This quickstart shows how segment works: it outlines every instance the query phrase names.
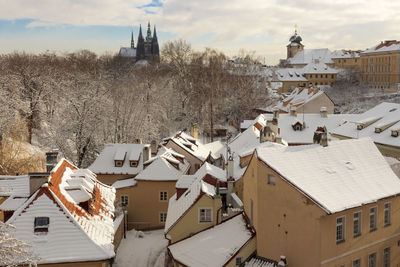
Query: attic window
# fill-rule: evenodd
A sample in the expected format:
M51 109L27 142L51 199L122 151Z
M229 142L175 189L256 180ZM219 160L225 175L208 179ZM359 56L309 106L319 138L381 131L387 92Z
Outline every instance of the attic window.
M392 109L388 111L391 112L398 110L397 109L397 108L392 108Z
M392 130L391 132L391 136L394 137L398 137L399 135L399 130Z
M34 224L34 233L38 235L42 234L46 234L48 233L49 223L49 217L35 217Z
M382 129L378 127L375 127L375 133L381 133L382 131Z
M134 167L134 168L138 167L138 165L139 161L135 160L130 160L130 167Z
M357 130L362 130L364 128L362 124L357 124Z
M122 167L123 165L123 160L115 160L115 167Z

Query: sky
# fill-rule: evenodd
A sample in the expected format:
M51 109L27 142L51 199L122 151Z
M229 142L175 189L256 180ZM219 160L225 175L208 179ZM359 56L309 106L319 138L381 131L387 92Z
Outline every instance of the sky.
M397 12L400 8L400 1L392 0L244 0L0 0L0 53L19 51L38 53L49 51L60 52L72 52L82 49L86 49L99 53L117 53L121 47L130 45L131 30L133 31L136 43L140 23L146 30L148 21L157 28L158 39L161 46L166 42L181 38L189 42L195 50L201 50L206 47L216 48L230 56L238 54L239 50L253 51L269 65L277 64L280 58L286 58L286 45L296 26L306 48L353 49L368 49L383 40L400 39L400 17Z

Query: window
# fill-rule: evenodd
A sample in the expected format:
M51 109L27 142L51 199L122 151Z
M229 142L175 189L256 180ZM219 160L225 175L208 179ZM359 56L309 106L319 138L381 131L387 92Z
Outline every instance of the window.
M377 254L375 253L373 253L369 255L368 258L368 267L376 267L377 265Z
M353 216L353 236L356 237L361 235L361 222L362 218L361 211L357 212L355 212Z
M129 201L129 200L128 196L124 195L122 195L121 198L121 205L124 207L128 205Z
M167 214L168 213L162 212L160 214L160 223L165 223L166 222Z
M237 267L238 266L242 264L242 257L236 257L236 261L235 259L236 263Z
M123 161L121 160L115 160L115 167L122 167L123 165Z
M388 226L391 225L391 203L389 202L384 204L384 226Z
M37 234L47 234L49 226L49 217L35 217L34 224L34 233Z
M388 247L384 249L383 254L383 267L390 267L391 257L391 249L392 248Z
M374 207L370 208L369 222L370 224L370 231L373 231L377 229L377 207Z
M275 176L274 176L270 174L268 174L268 184L271 185L275 185Z
M168 195L166 191L161 191L160 194L160 201L167 201L168 199Z
M336 241L337 243L344 242L345 240L345 216L342 216L337 218L336 227Z
M357 259L352 262L352 267L361 267L361 259Z
M136 168L138 165L138 161L134 160L131 160L130 163L130 167L132 167Z
M199 211L199 222L212 222L212 209L210 208L200 208Z

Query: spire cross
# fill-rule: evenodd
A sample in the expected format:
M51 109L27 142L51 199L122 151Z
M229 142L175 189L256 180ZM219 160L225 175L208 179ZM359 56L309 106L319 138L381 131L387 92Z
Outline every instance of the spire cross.
M298 26L297 24L294 25L295 29L295 34L297 34L297 30Z

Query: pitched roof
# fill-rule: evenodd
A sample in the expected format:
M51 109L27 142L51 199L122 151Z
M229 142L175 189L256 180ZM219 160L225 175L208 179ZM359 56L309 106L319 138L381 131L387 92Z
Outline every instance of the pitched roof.
M195 180L182 196L178 200L175 193L169 200L167 216L164 231L166 234L170 230L197 201L201 196L205 194L209 196L214 197L215 193L215 187L201 180L204 177L199 177L195 179Z
M30 194L30 184L29 177L28 175L20 176L7 176L1 175L0 178L0 197L4 196L5 197L13 196L24 197L28 197Z
M343 50L336 50L332 52L331 57L333 59L340 59L355 58L359 58L362 51L360 50L347 50L341 49Z
M176 188L188 188L195 180L199 179L203 179L207 174L222 182L226 182L227 180L227 173L225 172L227 171L206 162L199 168L195 174L191 175L184 175L180 177L176 184Z
M383 52L390 52L399 51L400 53L400 41L392 40L387 40L385 41L380 43L365 51L361 52L361 54L367 54Z
M313 145L266 149L257 149L257 157L277 172L292 185L322 208L328 213L334 213L373 202L383 198L389 197L400 193L400 181L369 137L357 140L352 139L340 141L332 141L326 148L319 145Z
M209 229L198 233L191 237L178 242L169 246L168 248L174 259L187 266L193 266L191 267L202 266L223 266L255 235L247 226L247 222L240 213L239 215Z
M95 174L87 170L80 170L63 158L52 171L48 183L35 192L13 215L7 222L16 225L16 236L22 240L32 244L35 251L42 258L39 263L75 262L108 259L115 256L113 243L114 233L114 225L113 221L115 193L114 189L97 181ZM34 217L50 217L49 229L46 235L34 235ZM88 199L87 210L78 202L84 202ZM88 194L90 198L86 199Z
M127 178L129 179L124 179L118 180L112 184L112 187L116 189L119 189L134 186L137 184L137 180L136 182L135 178Z
M190 167L190 163L180 154L171 149L164 147L162 147L159 151L156 157L153 158L146 162L145 163L145 169L136 176L134 180L140 180L163 181L175 181L179 179L182 175L186 173Z
M243 265L246 267L276 267L277 265L273 262L271 261L260 257L254 256L248 261Z
M318 62L320 63L316 63L312 62L303 67L302 70L304 74L337 74L339 71L330 67L324 63Z
M391 130L400 130L400 104L384 102L365 112L355 117L352 121L331 130L330 133L352 138L370 137L374 142L399 148L400 146L400 137L395 137L391 136ZM363 124L364 126L361 130L357 129L357 124ZM375 132L375 128L380 128L382 131L378 133Z
M182 131L179 131L172 136L167 138L163 138L163 144L166 145L168 141L172 140L176 144L187 152L191 154L195 157L204 162L207 158L211 152L210 148L205 147L198 139L196 139Z
M93 172L97 174L124 174L135 175L140 172L143 168L143 151L144 147L150 146L147 144L107 144L99 155L89 168ZM140 156L140 161L137 167L131 167L129 160L137 160ZM115 167L115 160L124 160L122 167Z
M288 63L293 65L302 64L308 64L313 62L318 61L321 63L329 64L333 64L334 63L331 59L331 52L329 49L325 48L326 49L305 49L297 52L294 57L288 59Z
M14 211L18 209L28 198L26 197L17 197L11 196L5 200L0 206L0 210L7 211Z

